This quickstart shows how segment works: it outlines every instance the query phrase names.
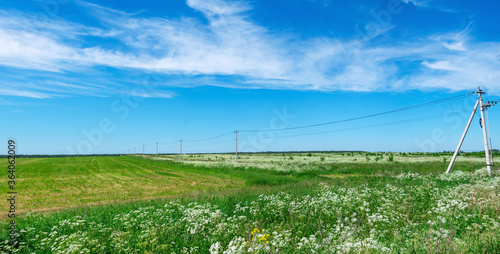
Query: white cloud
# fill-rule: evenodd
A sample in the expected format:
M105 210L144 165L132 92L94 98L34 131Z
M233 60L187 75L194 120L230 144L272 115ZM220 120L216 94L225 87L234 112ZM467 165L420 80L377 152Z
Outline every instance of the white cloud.
M61 66L58 62L68 59L71 59L76 53L72 48L62 45L55 40L42 35L19 31L0 28L0 64L21 68L54 71L59 71Z
M53 96L49 94L35 91L19 90L7 88L1 88L0 91L0 95L15 96L32 98L43 99L49 98L53 98Z
M192 8L198 10L202 12L207 16L222 15L234 15L246 11L250 9L247 5L246 7L243 2L227 2L220 0L208 0L210 1L202 0L187 0L187 4Z
M455 42L457 43L447 44L449 43L444 43L444 46L449 49L452 50L460 51L464 51L466 50L462 42Z
M430 63L427 61L423 61L422 64L430 68L438 70L444 70L455 71L459 69L451 65L449 61L438 61L431 63Z
M500 52L500 43L475 42L467 37L467 33L437 35L416 41L382 46L369 46L366 41L350 41L321 37L304 40L292 34L272 32L260 25L255 24L247 15L251 7L240 2L188 0L187 5L202 13L206 19L202 22L198 19L186 17L176 19L158 18L146 18L84 2L77 2L94 14L104 27L95 28L58 20L46 26L38 26L29 21L28 16L19 13L0 15L0 65L60 73L71 72L84 73L101 66L171 75L184 75L189 81L172 80L169 84L187 86L206 85L251 88L370 91L417 89L443 89L458 90L476 87L478 80L485 76L492 77L487 85L499 92L500 86L498 80L500 75L495 52ZM101 95L109 93L104 91L105 84L116 83L100 73L96 73L101 88L77 81L60 81L42 89L39 84L24 87L28 89L35 89L62 93L66 90L78 93ZM92 36L121 42L115 50L99 44L82 47L82 36ZM170 98L174 94L158 91L136 96ZM416 63L410 73L401 74L399 62ZM241 82L222 82L217 80L217 76L236 76ZM129 89L118 86L110 91L118 94L120 89ZM211 77L203 80L197 79L196 74ZM29 98L38 95L26 93ZM47 95L39 93L40 98Z
M423 8L436 10L444 12L453 13L458 13L458 11L447 6L442 1L422 0L401 0L403 3L408 4L412 4L417 7Z
M98 90L98 88L94 86L88 85L80 85L72 84L64 82L50 80L48 81L44 81L40 82L41 84L51 86L65 88L69 88L85 90Z
M146 98L171 98L175 96L175 93L166 91L151 91L143 90L145 91L137 90L133 90L130 95L132 96Z
M410 4L411 3L416 6L427 6L427 2L426 1L418 0L400 0L406 4Z

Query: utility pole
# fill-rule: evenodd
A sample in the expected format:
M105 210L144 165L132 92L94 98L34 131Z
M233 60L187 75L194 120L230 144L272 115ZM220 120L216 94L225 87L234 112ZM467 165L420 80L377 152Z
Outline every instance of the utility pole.
M491 176L491 166L492 166L490 154L490 145L488 141L486 121L484 112L487 108L491 106L496 105L497 102L489 102L485 104L482 99L482 96L485 92L482 91L480 87L479 87L476 93L478 94L478 99L475 105L472 113L458 145L454 153L446 172L448 175L453 165L459 151L467 133L471 123L475 115L478 106L480 107L481 119L481 123L483 131L483 135L485 151L486 163L487 168L489 176Z
M493 158L493 153L494 153L492 144L491 139L492 138L489 138L490 146L490 153L491 161L492 165L494 165Z
M490 105L486 105L483 103L482 96L485 92L483 92L479 87L478 89L479 98L481 109L480 107L481 113L481 117L483 133L484 145L485 149L486 163L489 176L491 176L491 166L489 150L489 146L487 134L487 129L485 116L484 112Z
M143 156L145 153L145 144L143 144Z
M237 130L234 131L235 135L235 159L237 163L238 161L238 145L237 141L238 139L237 135L239 131Z
M453 165L457 155L459 151L467 133L469 129L471 123L475 115L477 108L479 104L479 99L476 103L468 122L466 127L464 131L457 147L455 151L446 172L447 175L449 173Z
M156 157L158 157L158 141L156 144Z
M130 147L128 150L128 155L130 155Z
M134 154L136 154L136 147L134 147Z
M182 160L182 144L183 140L180 140L180 150L179 157L180 155L180 160Z

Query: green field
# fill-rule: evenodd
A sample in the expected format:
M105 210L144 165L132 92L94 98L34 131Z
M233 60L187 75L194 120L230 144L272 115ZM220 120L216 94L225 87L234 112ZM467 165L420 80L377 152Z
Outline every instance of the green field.
M182 162L175 156L132 156L110 157L44 158L17 159L18 217L16 221L19 233L17 246L10 246L7 234L6 202L1 233L0 250L4 252L37 253L383 253L500 253L500 179L496 165L493 177L488 177L484 168L484 159L477 156L460 156L450 175L443 175L450 158L450 154L405 154L341 152L335 153L297 153L241 154L238 163L234 163L234 155L226 154L185 155ZM3 184L2 191L6 194L7 188ZM0 164L7 167L6 161Z
M67 158L43 158L17 159L17 178L16 187L18 191L18 208L20 213L58 210L71 207L149 199L172 196L194 190L207 190L213 188L222 188L240 185L241 180L221 174L211 173L204 173L199 170L192 170L136 157L71 157ZM2 192L7 193L7 185L2 185ZM2 167L7 168L6 161L2 161Z

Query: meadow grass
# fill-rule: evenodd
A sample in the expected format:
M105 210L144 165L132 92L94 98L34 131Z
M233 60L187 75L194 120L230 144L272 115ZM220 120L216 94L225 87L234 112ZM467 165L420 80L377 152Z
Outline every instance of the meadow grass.
M168 165L147 161L139 157L67 157L63 158L17 158L16 187L18 194L18 213L42 211L60 210L64 208L98 204L165 197L185 192L192 189L220 188L242 184L241 180L221 174L205 174L199 171L187 170L169 168ZM1 185L0 191L7 193L7 185ZM6 161L1 161L0 166L6 168Z
M84 206L88 200L83 193L76 197L70 191L61 191L59 195L74 198L83 197L83 201L72 201L73 208L51 213L29 213L17 219L20 242L12 248L8 242L5 222L0 231L0 251L26 253L361 253L500 253L500 180L497 166L494 177L487 177L482 159L459 160L450 175L444 175L447 164L441 157L416 158L412 161L403 161L397 155L394 161L373 160L361 162L357 160L337 160L316 158L305 153L292 155L257 155L250 164L244 159L254 155L244 155L241 165L226 161L215 162L222 155L192 155L182 163L166 156L160 159L137 157L116 157L109 162L101 161L99 165L94 158L86 158L72 166L73 160L39 160L32 162L32 170L40 170L41 165L50 165L60 177L72 180L75 176L100 174L111 170L117 179L134 176L144 184L159 184L151 181L147 174L169 175L161 180L180 187L179 191L161 198L150 194L151 199L102 205ZM202 177L215 184L209 188L205 185L186 186L170 180L171 175L192 180ZM274 170L268 163L282 159L268 157L289 157L286 163L277 162ZM124 200L135 195L124 192L136 189L121 189ZM90 184L83 182L72 182L84 188ZM45 172L46 176L38 176L41 180L56 173ZM137 193L149 193L145 187ZM204 163L191 163L195 160L204 160ZM300 164L296 158L307 158ZM98 170L103 165L108 165L106 170ZM234 184L222 185L223 180ZM42 184L31 187L43 189ZM44 187L57 188L57 184Z

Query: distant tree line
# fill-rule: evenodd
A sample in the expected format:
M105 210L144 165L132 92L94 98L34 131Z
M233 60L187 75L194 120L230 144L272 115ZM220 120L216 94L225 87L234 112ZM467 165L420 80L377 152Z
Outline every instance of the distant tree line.
M57 154L53 155L39 154L17 154L16 157L19 158L44 158L63 157L103 157L122 156L126 154ZM6 155L0 155L0 158L5 158L8 156Z
M375 152L353 151L276 151L274 152L268 151L264 152L242 152L239 154L288 154L307 153L306 156L311 156L315 153L331 153L340 154L348 156L353 156L356 154L370 156L381 156L386 155L390 156L396 154L403 156L449 156L453 155L453 151L433 152ZM39 154L17 154L16 157L19 158L41 158L64 157L108 157L130 155L135 155L133 154L57 154L53 155ZM459 151L459 155L469 157L484 157L484 151L468 152ZM493 149L493 154L496 155L500 154L500 150L496 149ZM160 153L160 155L173 155L177 153ZM6 158L8 155L0 155L0 158ZM230 153L213 153L216 154L233 154L229 152ZM204 154L202 153L191 153L194 154ZM155 155L153 154L145 154L148 155ZM141 155L138 152L137 155Z

